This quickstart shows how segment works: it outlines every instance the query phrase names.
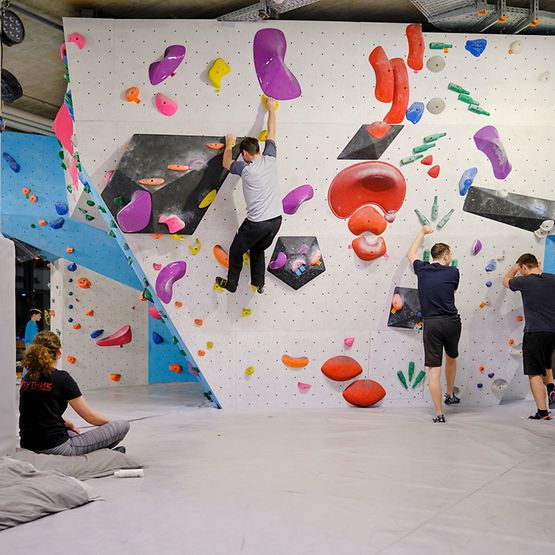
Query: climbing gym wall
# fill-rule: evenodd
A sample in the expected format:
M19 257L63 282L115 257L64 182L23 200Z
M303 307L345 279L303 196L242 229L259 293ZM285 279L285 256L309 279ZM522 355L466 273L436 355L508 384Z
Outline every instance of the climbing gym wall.
M502 289L501 277L521 252L532 251L541 256L553 213L552 149L555 97L549 73L555 62L553 38L420 34L419 26L321 22L223 23L212 21L141 21L66 19L64 25L75 131L84 181L91 184L95 200L106 205L106 217L132 266L154 298L154 308L166 318L175 339L208 384L213 398L224 407L290 406L310 407L370 404L385 395L383 403L414 405L429 403L423 367L419 308L412 291L417 281L403 256L423 222L430 221L437 231L425 241L423 257L435 241L450 243L462 277L456 301L464 323L457 387L467 404L486 405L525 395L519 346L523 329L519 296ZM281 99L277 114L278 169L285 214L278 238L267 252L268 271L264 295L251 292L247 265L235 295L213 289L214 277L225 274L226 252L246 212L239 179L221 170L221 143L226 133L263 138L266 113L261 97L263 92Z

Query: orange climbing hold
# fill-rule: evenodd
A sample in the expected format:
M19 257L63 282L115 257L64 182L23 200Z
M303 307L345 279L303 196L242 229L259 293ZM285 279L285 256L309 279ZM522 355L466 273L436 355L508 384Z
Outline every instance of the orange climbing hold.
M482 374L485 370L485 366L480 366L479 369L479 370Z
M91 282L86 278L82 278L84 277L80 278L76 281L76 285L81 288L86 289L90 288L91 286Z
M201 357L206 355L206 352L202 350L198 350L197 354L199 355L197 356L201 356Z
M377 237L374 241L370 242L365 236L360 236L352 241L352 248L359 259L366 261L370 261L376 259L385 255L386 251L386 245L385 240L381 237Z
M377 381L366 379L362 379L352 382L343 392L343 396L346 401L355 406L362 407L369 407L379 402L386 394L385 390Z
M156 240L160 239L162 236L162 234L157 233L153 233L155 234L152 234L152 237Z
M423 58L425 45L424 44L424 39L422 33L422 24L411 24L406 27L406 35L408 40L409 50L407 61L407 65L413 70L418 71L423 68Z
M29 196L29 200L33 203L36 203L37 201L37 196L33 194Z
M74 248L69 246L70 247L66 247L66 249L65 249L67 253L72 253L74 252Z
M350 218L348 222L348 229L355 235L360 235L365 232L369 232L375 235L381 235L385 230L387 226L387 223L384 217L376 209L371 206L363 206L354 213Z
M66 356L66 361L71 364L74 364L76 362L76 358L72 356Z
M93 311L92 309L88 311L84 314L87 316L88 316L92 317L94 314L94 309Z
M522 315L518 315L517 317L517 321L522 322L524 319Z
M110 375L110 379L115 382L119 382L121 379L121 374L117 373L111 373Z
M167 166L167 169L171 171L186 171L190 168L189 167L188 165L178 164L172 164Z
M207 143L206 145L209 149L216 150L220 150L224 148L225 148L225 144L221 143Z
M184 304L180 301L175 301L175 303L174 304L176 308L181 308L183 305Z
M508 341L508 345L512 346L513 345L515 344L515 340L513 339L509 339Z
M302 368L307 366L309 362L309 358L305 356L301 357L292 357L288 355L283 355L281 358L283 364L291 368Z
M229 256L227 252L219 245L215 245L213 248L213 252L214 256L218 262L219 263L225 268L229 268Z
M159 186L164 184L165 180L162 178L143 178L138 180L138 183L145 186Z
M375 89L375 96L378 101L386 103L392 102L394 91L394 80L393 69L390 61L382 46L378 46L373 49L369 56L369 63L371 64L374 71L376 80Z
M170 371L174 372L175 373L181 373L182 371L182 366L179 364L170 364L169 367Z
M367 126L367 130L368 134L377 139L379 139L383 137L389 133L392 127L387 123L383 121L377 121Z
M201 319L196 319L195 318L194 323L197 327L201 327L203 324L203 320Z
M47 225L47 221L43 219L40 219L38 222L39 226L43 227Z
M73 325L72 328L78 330L76 329L81 329L81 324L77 323Z
M30 194L30 189L26 187L23 187L22 189L22 193L27 196L28 195Z
M363 370L360 364L353 358L345 355L341 355L330 358L326 361L321 368L322 373L327 377L335 381L347 381L361 374Z
M394 90L393 99L390 110L384 118L384 121L391 124L397 124L402 123L405 117L409 100L409 88L407 68L403 59L399 58L395 58L391 60L391 66L393 70L394 86Z
M440 167L439 165L435 165L429 169L427 173L430 177L435 178L437 178L439 175L440 171Z

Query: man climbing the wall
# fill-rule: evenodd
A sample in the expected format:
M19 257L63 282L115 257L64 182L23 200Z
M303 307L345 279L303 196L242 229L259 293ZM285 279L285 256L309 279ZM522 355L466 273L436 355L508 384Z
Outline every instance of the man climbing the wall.
M537 412L528 418L535 420L550 420L549 413L546 402L546 389L550 408L555 407L555 388L552 367L552 359L555 349L555 274L543 273L536 257L532 254L526 253L519 257L516 263L503 278L504 287L516 292L520 291L523 304L525 323L522 347L524 372L529 378L530 388L537 406Z
M227 279L216 277L216 284L232 293L236 291L243 262L243 255L250 250L251 286L259 293L263 293L265 278L265 263L264 252L272 243L281 226L282 203L279 197L276 154L276 101L269 97L265 103L268 113L267 136L263 153L261 155L258 139L249 137L243 139L239 146L244 161L232 160L232 150L236 138L230 134L226 138L226 145L223 158L223 166L233 174L241 176L247 211L247 216L239 228L230 248L229 255L229 266Z
M461 333L461 320L455 305L454 294L458 287L460 278L459 269L451 266L452 258L450 247L443 243L436 243L431 250L432 263L427 263L417 259L417 252L426 236L434 231L430 226L424 226L413 242L407 253L407 257L418 279L418 289L423 321L423 339L425 358L425 365L429 370L429 387L435 411L433 422L445 423L442 405L441 370L444 349L446 354L445 374L447 387L444 401L446 405L458 404L461 400L453 393L457 367L458 345Z

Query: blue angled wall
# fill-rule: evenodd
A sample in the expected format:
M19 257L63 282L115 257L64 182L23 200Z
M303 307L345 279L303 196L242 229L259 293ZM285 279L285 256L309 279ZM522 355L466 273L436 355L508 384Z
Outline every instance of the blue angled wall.
M555 274L555 236L551 235L546 238L545 255L544 253L543 270L546 272Z

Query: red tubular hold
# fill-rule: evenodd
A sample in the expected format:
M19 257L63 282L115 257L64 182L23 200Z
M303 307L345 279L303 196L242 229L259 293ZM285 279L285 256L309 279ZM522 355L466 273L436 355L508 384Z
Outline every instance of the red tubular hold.
M372 66L375 73L376 80L375 91L375 96L377 100L386 103L392 102L394 93L394 77L392 65L382 46L378 46L373 49L369 56L369 61Z
M406 114L409 100L409 89L407 68L403 59L399 58L395 58L390 61L393 69L394 85L394 92L392 104L390 110L383 120L387 123L394 124L398 124L402 122Z
M413 70L418 71L423 68L424 40L422 33L422 28L421 24L411 24L406 27L406 34L408 42L409 50L407 58L407 65Z

